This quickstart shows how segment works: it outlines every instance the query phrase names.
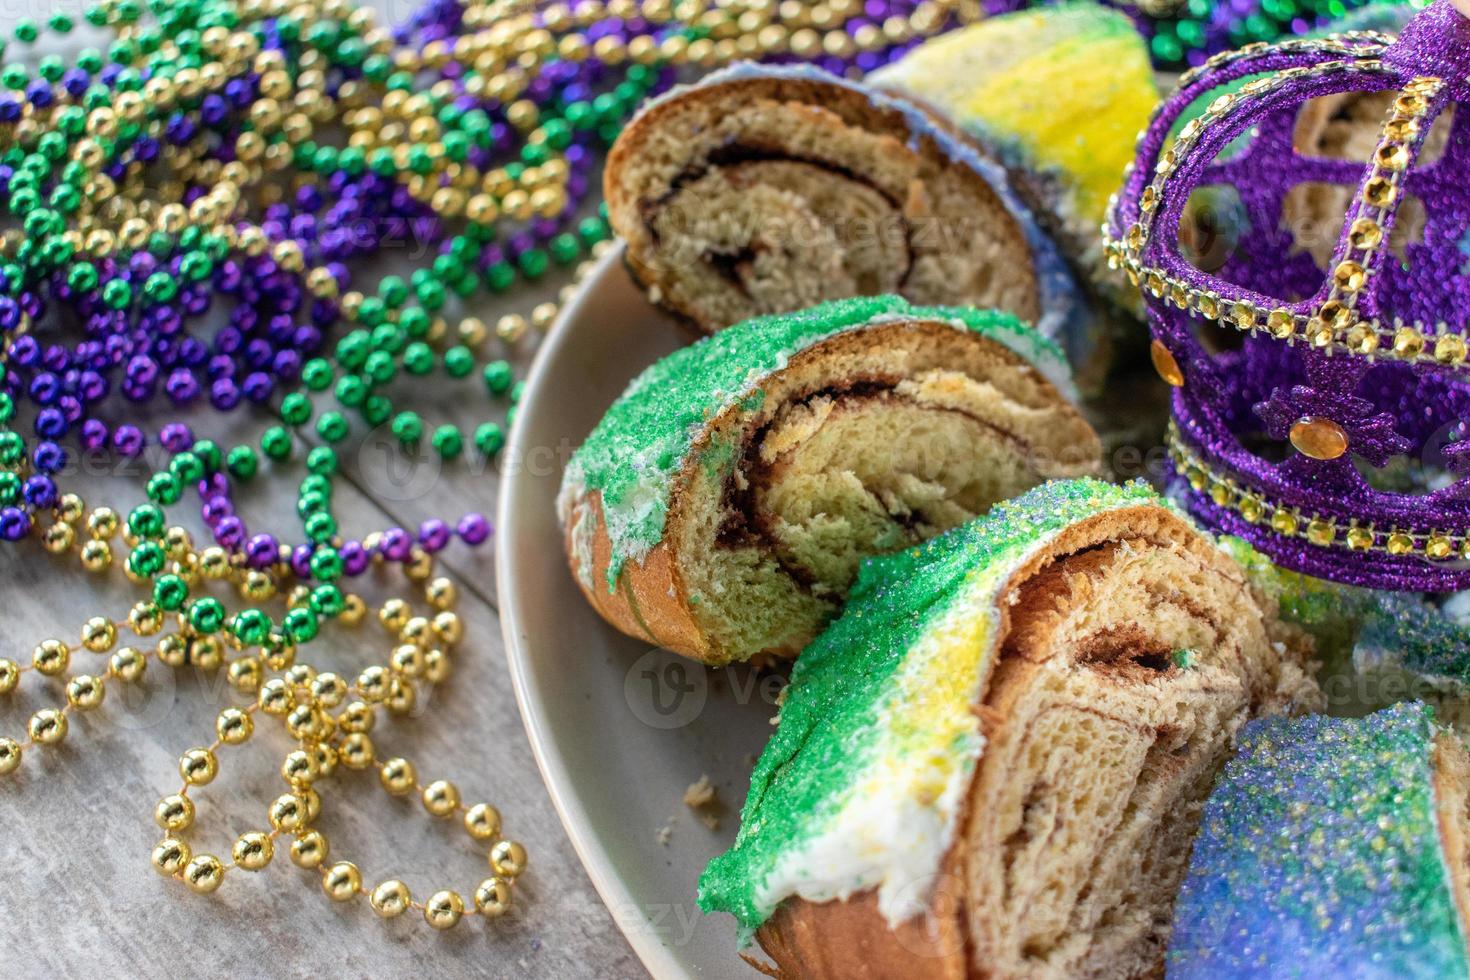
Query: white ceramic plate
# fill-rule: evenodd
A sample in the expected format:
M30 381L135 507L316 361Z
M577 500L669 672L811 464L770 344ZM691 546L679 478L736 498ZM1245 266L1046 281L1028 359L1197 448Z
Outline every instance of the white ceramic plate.
M590 610L567 566L554 504L566 460L632 378L653 361L689 341L689 334L653 308L625 273L619 248L607 254L552 328L533 367L506 455L499 515L497 570L503 627L512 680L537 762L569 836L598 891L646 967L658 978L755 977L737 956L734 920L727 915L703 916L695 905L697 879L708 860L732 843L754 756L769 736L779 679L736 668L711 670L619 634ZM685 789L707 774L724 806L717 831L709 829L681 802Z

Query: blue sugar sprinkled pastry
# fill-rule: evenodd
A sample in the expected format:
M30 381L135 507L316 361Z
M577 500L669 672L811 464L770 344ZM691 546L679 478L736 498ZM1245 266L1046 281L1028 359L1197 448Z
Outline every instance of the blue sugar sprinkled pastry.
M1246 725L1238 757L1228 763L1206 805L1187 876L1177 901L1166 974L1172 978L1297 977L1470 977L1465 920L1467 909L1466 797L1470 787L1470 762L1457 738L1436 723L1432 707L1410 701L1362 718L1269 718Z

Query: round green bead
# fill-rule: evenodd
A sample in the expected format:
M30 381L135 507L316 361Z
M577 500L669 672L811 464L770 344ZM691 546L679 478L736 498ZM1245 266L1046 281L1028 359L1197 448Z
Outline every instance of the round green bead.
M189 594L189 588L186 582L178 576L173 574L166 574L159 577L155 583L153 594L154 601L162 608L167 611L177 611L182 607Z
M417 414L411 411L404 411L395 416L391 424L391 430L394 436L402 443L406 445L415 445L423 435L423 423Z
M225 611L223 605L213 597L206 596L194 600L189 606L187 615L190 626L202 633L214 633L223 628L225 620Z
M127 526L130 533L138 538L147 539L153 539L159 537L163 534L165 526L165 517L163 512L159 507L148 504L142 504L134 508L129 514L127 521Z
M272 426L262 434L260 443L262 450L269 459L280 460L290 457L292 446L292 438L288 430L280 426Z
M257 473L259 466L259 460L257 455L251 447L244 445L238 445L230 450L226 458L226 466L232 476L243 481L252 479Z
M258 608L245 608L236 613L230 624L230 632L240 642L248 646L256 646L264 642L269 635L271 623L269 616Z
M499 453L505 443L505 437L501 426L493 422L486 422L477 427L474 438L476 447L486 456L492 457Z
M309 397L300 392L293 392L285 397L282 401L279 414L282 420L289 425L299 426L310 420L312 413L312 407Z
M461 378L466 376L474 369L474 355L466 346L458 345L446 351L444 357L444 365L447 374L454 378Z
M431 439L431 443L435 451L443 458L450 459L457 457L463 452L463 438L458 428L450 424L439 426L435 431Z
M338 467L338 455L331 447L322 446L312 449L308 454L306 464L309 472L319 475L328 476L335 474Z
M316 429L321 438L330 443L338 443L347 437L349 430L349 424L347 420L341 413L334 411L327 411L317 420Z
M144 490L149 500L163 506L170 506L177 503L182 495L183 484L174 474L167 472L157 472L150 477Z

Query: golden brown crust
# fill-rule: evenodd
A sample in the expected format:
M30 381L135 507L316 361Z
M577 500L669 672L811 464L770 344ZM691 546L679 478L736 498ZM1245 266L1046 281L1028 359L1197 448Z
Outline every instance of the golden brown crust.
M697 437L673 483L663 538L642 560L623 563L616 590L608 592L606 577L612 554L599 492L584 493L571 503L564 531L569 564L588 600L607 621L626 634L715 666L731 661L730 653L716 649L699 623L680 569L679 543L691 513L689 487L697 475L701 450L719 430L741 424L739 403L732 403L709 421ZM837 334L792 356L783 369L767 378L767 389L778 387L774 379L820 368L821 363L875 346L938 342L954 355L954 365L985 364L1012 370L1028 379L1035 395L1063 414L1064 420L1033 439L1012 441L1016 452L1038 468L1036 483L1050 477L1090 475L1098 470L1101 442L1080 413L1022 357L984 336L927 320L899 320ZM575 539L579 521L592 521L592 569L579 569ZM810 637L794 637L787 643L758 652L793 658ZM779 399L767 398L769 412L778 408Z
M607 534L600 493L594 492L578 499L574 511L582 511L581 520L595 520L595 534L592 540L593 570L588 583L579 570L572 541L573 525L565 529L565 541L570 567L584 595L602 617L626 635L680 652L695 659L706 660L710 653L707 639L695 623L667 540L654 547L642 561L625 563L614 591L606 587L606 571L611 561L611 545Z
M967 908L965 833L962 829L946 858L928 913L893 929L878 909L876 891L869 890L842 900L817 903L795 897L786 900L756 934L757 940L776 965L779 976L807 980L879 980L934 976L947 978L986 977L998 974L980 967L962 912ZM1009 576L999 609L1002 656L983 685L995 695L975 707L988 742L1016 710L1024 685L1014 682L1016 675L1037 669L1037 664L1047 659L1063 605L1075 599L1075 589L1086 591L1109 559L1107 544L1128 548L1153 546L1185 549L1193 560L1216 567L1247 594L1259 597L1237 565L1174 513L1155 505L1113 510L1073 525ZM1315 687L1305 680L1306 689L1280 682L1276 691L1258 690L1257 697L1284 699L1289 706L1314 707ZM1293 634L1300 646L1288 648L1283 659L1304 662L1311 645L1302 633ZM1158 963L1138 976L1149 977L1163 975L1161 946ZM959 819L962 828L970 822L970 797ZM1466 788L1470 788L1470 767L1466 767Z
M810 980L814 978L841 978L845 980L963 980L968 974L960 896L956 894L937 900L929 915L914 917L892 930L879 910L875 892L868 891L844 901L815 903L797 900L785 902L757 932L757 940L775 965L775 975L786 980ZM951 873L944 878L958 886L959 876Z
M730 325L706 323L671 300L660 287L663 274L659 267L657 242L647 220L646 208L652 205L628 177L634 163L642 159L661 128L692 109L737 94L741 104L759 101L790 104L809 112L838 117L842 123L891 139L893 152L917 151L931 169L954 171L981 202L982 218L1007 242L1005 251L1019 259L1003 272L1010 279L1026 283L1029 299L1009 311L1032 323L1042 314L1040 292L1026 235L987 180L968 166L950 158L931 135L912 132L901 111L879 107L859 92L842 85L785 77L754 77L697 86L656 103L633 118L609 152L602 181L611 226L626 243L624 263L633 279L648 293L651 301L681 322L706 334ZM930 118L935 129L989 159L989 151L941 114L899 93L884 91L885 98L903 99Z

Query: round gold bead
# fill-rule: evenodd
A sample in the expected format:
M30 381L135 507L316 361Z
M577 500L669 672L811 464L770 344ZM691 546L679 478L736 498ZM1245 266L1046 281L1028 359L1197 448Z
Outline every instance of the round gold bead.
M444 611L436 614L432 621L432 630L444 646L454 647L463 639L463 624L459 616L452 612Z
M80 519L85 509L85 503L79 496L73 493L68 493L61 496L56 509L58 519L66 523L74 523Z
M380 702L388 696L391 677L389 672L380 666L375 665L366 669L359 676L356 683L357 688L362 698L369 702Z
M374 726L376 717L373 708L368 704L362 701L354 701L347 704L338 717L338 726L345 732L370 732Z
M417 677L423 672L425 664L425 650L417 644L402 644L395 648L390 657L390 667L394 672L409 677Z
M1376 329L1368 324L1360 322L1349 329L1345 337L1345 341L1349 348L1359 354L1370 354L1377 350L1380 344L1380 339Z
M392 795L405 795L413 790L417 779L416 770L412 763L400 756L384 761L379 774L382 787Z
M235 864L245 870L256 871L264 869L271 861L274 855L274 844L269 835L258 832L250 832L240 836L233 845L232 856Z
M140 651L132 647L122 647L115 652L109 660L109 673L121 681L128 683L135 682L143 676L147 662L146 656Z
M343 602L343 611L338 618L345 626L357 626L366 615L366 604L361 597L353 593L344 595Z
M373 763L375 755L375 749L369 736L364 733L354 732L346 735L339 746L338 753L340 761L348 768L354 770L360 770L365 769Z
M493 839L500 833L501 818L497 809L490 804L480 803L469 808L464 814L463 823L466 830L472 838L479 840Z
M187 662L188 644L186 640L177 634L172 633L163 636L159 639L156 649L156 655L159 661L168 667L181 667Z
M1404 555L1410 553L1414 548L1414 541L1410 535L1401 531L1395 531L1389 535L1385 546L1391 555Z
M498 319L496 325L496 334L499 339L508 344L518 343L524 336L528 328L528 324L525 318L518 314L506 314Z
M69 550L75 542L75 532L73 526L63 523L57 523L48 527L43 535L42 542L47 551L53 554L61 554Z
M216 891L224 879L224 869L219 859L211 855L206 854L197 856L188 862L183 875L186 884L194 893L207 894Z
M404 625L399 633L399 639L405 642L426 645L431 639L432 627L431 623L426 617L412 617Z
M47 676L55 676L64 672L68 667L70 660L70 647L58 640L46 640L39 644L33 652L32 663L37 672Z
M1431 559L1442 560L1449 558L1453 553L1453 544L1446 536L1436 534L1429 537L1425 546L1426 553Z
M282 763L280 771L283 779L291 785L305 784L311 782L319 775L315 761L308 752L299 749L288 753Z
M290 860L297 866L306 869L316 869L324 863L330 851L329 841L321 832L309 828L294 838L290 847Z
M0 776L11 774L18 768L22 760L23 752L21 745L13 739L8 737L0 737Z
M462 917L464 909L463 899L455 892L450 890L443 890L433 894L425 904L424 915L426 922L432 927L439 930L449 929L457 924Z
M402 881L394 879L380 883L370 894L370 904L377 915L382 918L394 918L404 913L411 906L411 893L407 885Z
M84 624L82 631L82 644L87 650L100 653L108 650L116 643L116 628L111 621L103 617L93 617Z
M227 676L231 686L244 693L251 693L259 690L263 673L260 661L254 657L242 657L231 661L227 669Z
M489 863L497 875L512 879L517 877L525 870L527 862L527 854L524 847L518 842L511 840L501 840L493 846L489 854Z
M206 785L214 780L218 770L218 762L213 752L205 748L195 748L184 753L180 760L179 769L181 777L188 785Z
M86 571L97 573L103 571L110 566L112 559L112 550L107 542L93 539L88 541L83 545L80 556L81 563Z
M160 828L172 832L186 830L194 824L196 810L192 800L181 794L172 794L161 799L155 807L154 818Z
M336 863L326 870L322 878L323 891L334 901L341 902L355 898L361 887L361 874L354 864L345 861Z
M32 714L28 726L29 737L35 742L45 745L55 745L62 741L68 733L69 723L65 714L61 711L53 709L42 709Z
M232 745L242 744L250 738L254 730L254 722L250 714L240 709L231 707L221 711L216 720L216 732L221 742Z
M395 714L403 715L411 713L416 703L416 687L412 681L404 677L391 677L389 685L389 691L384 703L389 710Z
M1361 551L1368 550L1374 542L1374 534L1366 528L1354 526L1348 530L1345 537L1348 545L1351 549Z
M73 677L67 684L66 692L69 704L81 711L93 710L104 701L106 688L102 679L96 676L83 674Z
M430 815L441 818L451 815L460 804L460 793L455 784L447 780L437 780L424 787L420 798L425 809Z
M8 694L14 691L18 685L20 674L19 666L13 661L8 659L0 659L0 695Z
M186 842L173 838L165 838L156 845L151 854L151 864L158 873L171 877L180 873L190 861L191 849Z
M401 630L412 614L408 605L403 599L389 599L381 606L378 616L380 623L388 630L395 633Z
M513 897L513 892L510 882L498 877L490 877L481 882L474 894L474 903L477 911L486 918L499 918L510 909Z
M424 662L424 677L429 683L437 684L444 680L450 674L450 659L442 650L436 648L426 651Z
M273 828L287 832L291 832L308 824L309 818L305 801L299 796L287 793L280 796L272 803L269 812L269 819Z
M287 684L281 678L272 678L261 685L257 698L257 703L262 711L271 715L281 716L289 712L294 704L294 696Z

